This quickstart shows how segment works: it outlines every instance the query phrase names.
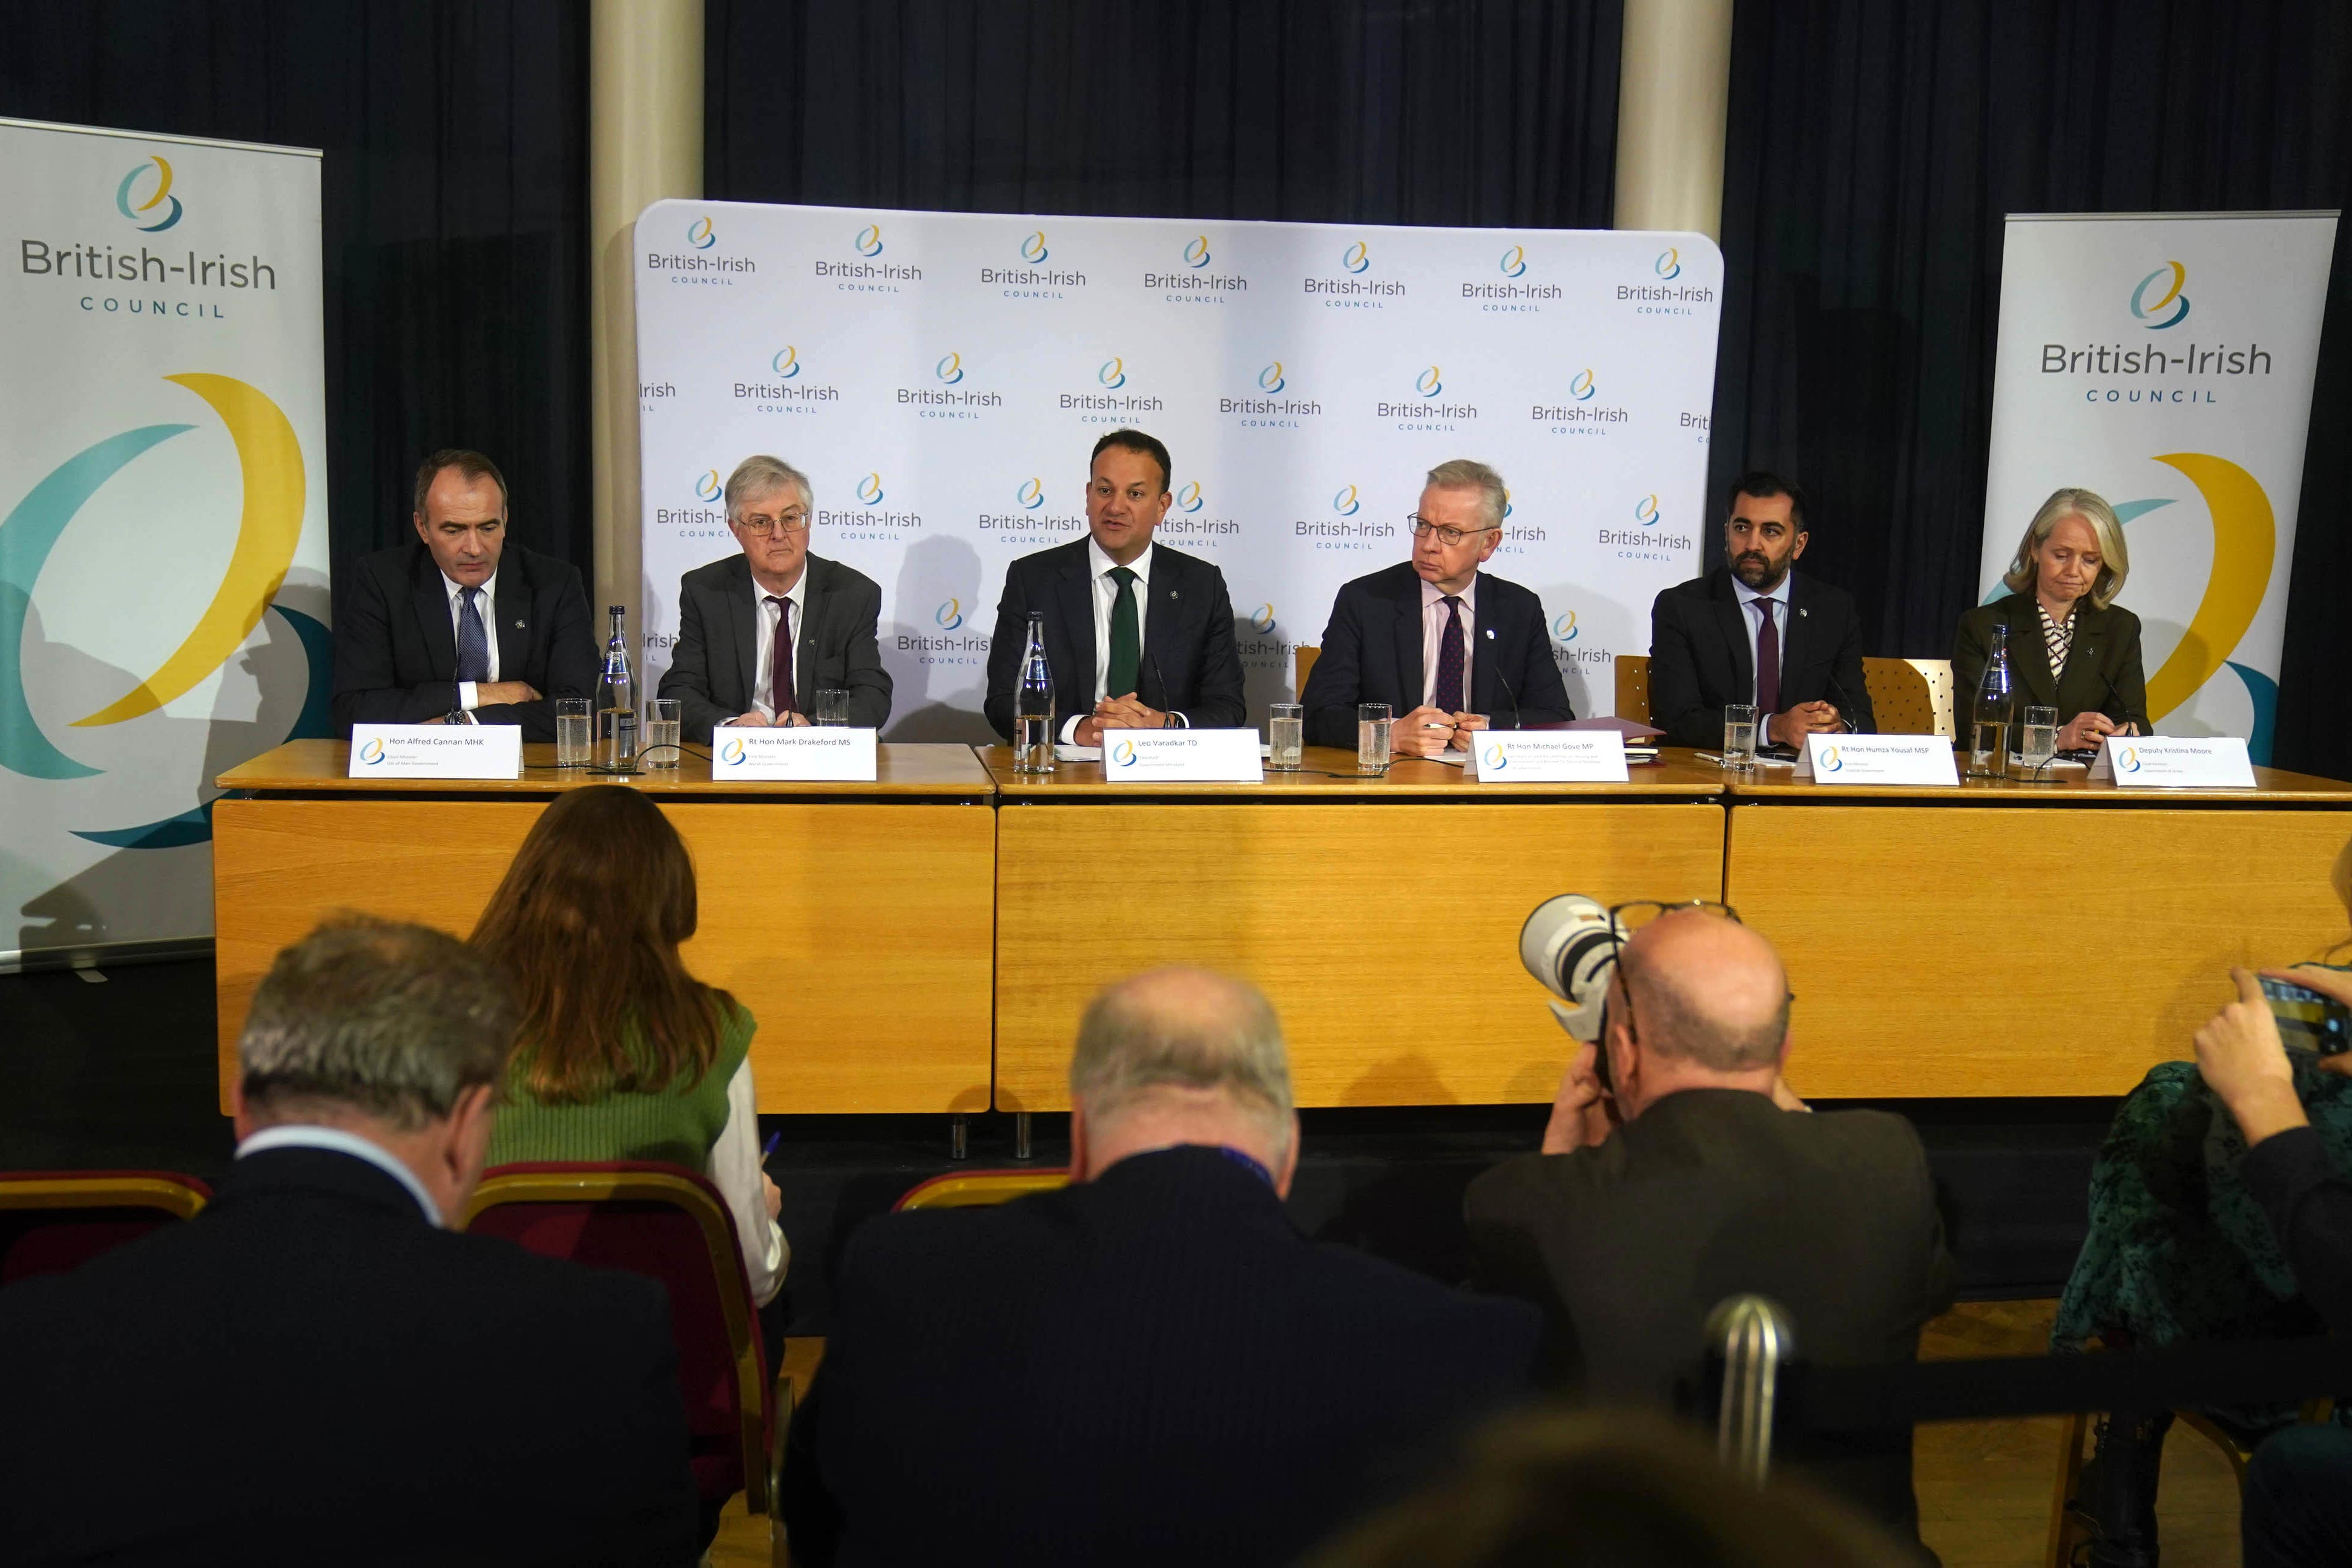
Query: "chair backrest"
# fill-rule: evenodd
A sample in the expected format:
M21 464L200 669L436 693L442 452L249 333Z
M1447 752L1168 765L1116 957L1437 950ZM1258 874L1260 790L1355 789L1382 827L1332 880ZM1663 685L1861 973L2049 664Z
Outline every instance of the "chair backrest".
M1652 714L1649 687L1650 659L1648 656L1620 654L1614 658L1615 717L1646 724L1651 721Z
M894 1205L894 1212L997 1205L1034 1193L1068 1185L1072 1174L1066 1168L1042 1170L1005 1170L950 1173L926 1180L905 1193Z
M1302 700L1310 672L1319 657L1319 646L1300 645L1296 647L1294 655L1295 700Z
M194 1218L212 1197L210 1187L194 1176L165 1172L0 1172L0 1287L37 1276L68 1272L95 1257L162 1228Z
M698 1487L706 1501L721 1500L740 1489L750 1513L767 1512L768 1411L762 1347L731 1215L706 1177L678 1167L643 1161L591 1163L520 1163L490 1169L466 1207L463 1229L507 1239L542 1256L646 1275L667 1288Z
M1879 732L1890 734L1933 734L1948 740L1955 737L1952 668L1949 660L1866 658L1864 661L1865 682Z

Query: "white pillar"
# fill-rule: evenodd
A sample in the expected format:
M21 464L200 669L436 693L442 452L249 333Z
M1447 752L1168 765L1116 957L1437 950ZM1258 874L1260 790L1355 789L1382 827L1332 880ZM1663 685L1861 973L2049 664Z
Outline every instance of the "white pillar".
M592 247L593 623L601 626L605 605L628 605L633 636L640 637L641 524L632 229L637 214L655 199L699 196L703 180L704 0L591 0L589 235Z
M1719 238L1734 0L1624 0L1612 224L1622 229L1692 230Z

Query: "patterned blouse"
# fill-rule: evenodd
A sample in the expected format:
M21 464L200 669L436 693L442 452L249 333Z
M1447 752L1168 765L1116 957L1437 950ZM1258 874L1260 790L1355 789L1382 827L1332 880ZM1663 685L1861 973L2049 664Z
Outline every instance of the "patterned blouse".
M2073 614L2071 609L2065 620L2053 622L2047 609L2037 601L2037 609L2040 616L2047 660L2053 680L2063 678L2074 637Z

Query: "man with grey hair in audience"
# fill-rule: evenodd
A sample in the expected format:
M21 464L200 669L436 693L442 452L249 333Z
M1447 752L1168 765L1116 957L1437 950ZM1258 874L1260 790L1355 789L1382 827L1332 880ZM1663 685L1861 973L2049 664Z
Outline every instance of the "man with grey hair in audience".
M1359 703L1388 703L1393 717L1392 749L1400 755L1431 756L1468 746L1477 730L1563 723L1575 717L1555 655L1543 604L1533 591L1480 570L1504 542L1507 493L1502 476L1483 462L1455 458L1430 469L1414 511L1402 521L1412 545L1408 561L1344 584L1336 598L1318 654L1302 694L1305 741L1311 745L1355 747Z
M848 724L878 729L889 719L893 687L878 648L879 587L870 577L809 550L816 516L808 476L779 458L759 454L739 463L723 486L724 516L740 552L685 574L679 584L677 637L656 695L680 700L683 736L708 745L717 726L809 725L822 690L845 690Z
M1622 905L1630 934L1613 968L1601 1043L1578 1050L1565 1075L1538 1153L1515 1156L1475 1179L1465 1198L1477 1284L1533 1300L1548 1313L1547 1380L1596 1400L1688 1406L1696 1385L1706 1316L1726 1297L1759 1292L1789 1310L1798 1356L1820 1365L1910 1363L1923 1325L1952 1302L1953 1277L1925 1151L1907 1121L1874 1110L1811 1113L1783 1080L1793 996L1773 946L1723 906ZM1916 1541L1908 1429L1849 1440L1776 1445L1776 1453Z
M873 1221L853 1237L836 1278L834 1329L810 1398L794 1420L783 1496L795 1562L1135 1564L1283 1564L1371 1500L1418 1452L1524 1385L1539 1326L1523 1303L1476 1300L1383 1261L1305 1238L1285 1212L1300 1142L1280 1027L1265 998L1246 983L1198 969L1151 971L1103 992L1085 1012L1070 1068L1072 1184L989 1210L910 1212Z
M656 1282L540 1258L502 1241L454 1233L480 1173L518 1012L504 982L462 942L420 926L345 916L281 952L257 991L239 1046L236 1163L197 1218L105 1253L69 1274L31 1279L0 1292L0 1560L11 1563L682 1563L697 1556L697 1506L667 1299Z

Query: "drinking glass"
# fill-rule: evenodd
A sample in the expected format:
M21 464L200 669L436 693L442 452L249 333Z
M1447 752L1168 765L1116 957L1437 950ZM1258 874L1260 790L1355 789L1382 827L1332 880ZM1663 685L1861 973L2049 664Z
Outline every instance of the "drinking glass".
M1753 772L1756 766L1758 710L1754 705L1727 705L1724 710L1723 766L1727 771Z
M1269 752L1265 767L1271 771L1298 771L1303 765L1303 704L1293 702L1276 702L1269 707Z
M564 698L556 700L556 767L561 768L586 767L591 761L592 741L592 701L585 698Z
M646 766L654 769L676 769L679 764L682 713L682 700L656 699L646 701L644 749L641 754Z
M845 689L825 688L817 689L811 717L815 727L847 727L849 723L849 693Z
M1392 715L1390 705L1385 703L1363 703L1358 705L1359 729L1358 772L1361 773L1382 773L1390 764Z
M2048 782L2056 750L2057 715L2054 707L2027 706L2023 714L2021 777L2030 782Z

